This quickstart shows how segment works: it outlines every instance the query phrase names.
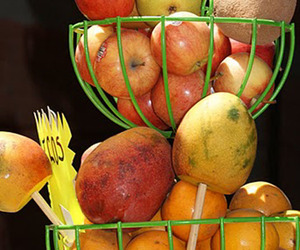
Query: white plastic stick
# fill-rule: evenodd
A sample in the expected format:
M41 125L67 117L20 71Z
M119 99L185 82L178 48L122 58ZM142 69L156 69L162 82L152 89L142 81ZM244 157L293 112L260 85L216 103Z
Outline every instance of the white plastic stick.
M34 192L31 196L36 203L47 217L54 225L63 225L63 224L45 200L40 194L39 192ZM60 234L61 233L65 238L66 235L64 231L65 230L61 230Z
M192 218L193 219L200 219L202 215L203 208L204 202L207 186L206 184L200 183L198 186L195 204L194 208L194 212ZM187 246L187 250L194 250L196 249L198 234L200 225L198 224L192 224L189 236L189 238Z

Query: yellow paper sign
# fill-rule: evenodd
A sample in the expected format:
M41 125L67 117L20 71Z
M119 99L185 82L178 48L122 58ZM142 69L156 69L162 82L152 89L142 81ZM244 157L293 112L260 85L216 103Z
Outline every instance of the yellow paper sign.
M48 187L51 204L53 210L61 221L66 224L70 224L70 216L66 216L66 210L71 216L73 224L84 224L84 216L77 200L74 185L74 181L77 173L72 164L75 154L68 146L72 137L70 129L65 117L63 114L55 113L48 108L48 117L44 111L34 113L40 144L48 156L51 162L53 174L48 183Z

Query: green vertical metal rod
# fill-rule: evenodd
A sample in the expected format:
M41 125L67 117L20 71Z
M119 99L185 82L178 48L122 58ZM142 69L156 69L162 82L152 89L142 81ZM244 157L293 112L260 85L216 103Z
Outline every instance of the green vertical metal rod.
M78 250L82 249L80 247L80 240L79 229L76 225L75 230L75 239L76 249Z
M56 227L54 227L53 232L53 236L54 248L55 250L59 250L58 235L58 228Z
M202 0L201 7L201 13L200 11L201 15L202 16L206 15L206 8L207 10L206 6L207 0Z
M88 47L88 36L87 32L88 28L88 21L85 20L83 23L84 23L84 45L85 53L88 69L94 84L96 88L102 99L114 114L114 116L100 101L99 104L100 106L103 110L104 114L114 121L123 124L125 127L127 123L130 127L135 126L133 123L120 114L116 108L110 101L99 84L97 79L96 78L90 58Z
M117 230L118 238L118 242L119 250L123 250L123 242L122 227L122 223L120 220L117 224Z
M125 129L129 128L129 126L128 126L117 119L113 116L111 114L102 104L99 99L94 93L91 87L91 86L83 81L78 70L77 65L75 61L75 55L73 42L73 27L71 24L69 27L69 51L71 58L72 65L78 80L81 86L85 93L89 98L90 100L98 110L106 116L106 117ZM89 60L87 60L87 64Z
M88 83L84 82L79 73L77 65L75 62L75 57L73 43L72 39L70 37L69 41L72 41L70 48L70 54L73 59L74 57L74 60L72 60L75 73L82 87L90 99L94 104L105 116L114 121L115 121L111 114L102 104L96 96L92 90L92 89ZM87 39L88 41L87 26L87 21L83 21L84 27L84 32L83 30L84 39L84 48L86 59L87 66L92 78L95 85L97 87L98 83L93 72L90 59ZM73 29L72 28L68 34L73 35ZM78 36L77 38L77 42L79 40Z
M137 112L144 122L150 127L156 130L165 136L169 137L170 133L166 131L163 131L155 127L145 116L141 110L138 104L134 94L131 87L127 72L126 71L125 61L124 57L123 52L121 37L121 26L120 17L117 17L117 34L118 50L119 54L120 62L121 67L125 83L129 93L129 95L134 106Z
M299 219L299 218L298 215L295 219L295 224L296 222L295 228L296 226L295 239L295 249L299 249L300 247L300 229L299 222L300 224Z
M210 31L210 42L208 55L208 59L206 72L204 88L203 89L202 98L206 96L207 94L208 89L210 81L212 65L212 61L214 52L214 17L212 16L210 16L210 25L209 23Z
M252 22L252 34L251 49L250 53L249 58L247 69L242 83L238 93L237 96L240 98L244 90L249 79L253 64L254 60L255 51L256 47L257 33L257 19L253 19Z
M50 230L48 226L46 226L45 229L45 238L46 250L51 250L50 239Z
M169 221L168 219L167 224L168 239L169 245L169 249L172 250L174 249L173 241L172 226L170 219Z
M286 81L292 64L295 46L295 33L294 24L291 24L290 29L290 37L291 35L290 44L290 48L288 58L285 69L282 75L281 80L278 84L271 98L270 97L270 101L273 101L279 93L281 90ZM253 117L255 119L266 110L269 105L270 104L266 104L263 108L258 111ZM282 30L281 36L285 37L285 30ZM284 39L282 39L283 44L284 43Z
M170 121L173 131L176 131L176 125L174 119L172 108L171 106L170 95L168 84L168 80L167 63L166 46L165 27L165 16L161 16L161 44L162 64L162 68L163 78L165 93L167 108L170 120Z
M214 10L214 4L213 0L209 0L209 4L208 13L205 15L209 16L213 14Z
M277 77L282 63L285 45L285 24L286 23L282 22L282 26L281 31L283 31L281 35L281 44L278 56L274 70L271 78L268 84L268 85L264 91L254 104L250 107L249 112L252 113L255 108L261 103L267 94L270 90L274 83ZM274 99L274 95L273 94L269 101L273 101Z
M265 218L263 215L261 218L261 250L264 250L265 248L266 241L265 226Z
M220 220L220 246L221 246L220 250L225 250L225 238L224 223L224 217L221 217Z

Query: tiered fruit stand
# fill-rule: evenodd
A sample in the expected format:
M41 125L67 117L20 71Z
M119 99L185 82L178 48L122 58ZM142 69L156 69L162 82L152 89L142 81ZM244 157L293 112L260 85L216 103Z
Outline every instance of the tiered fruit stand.
M210 81L210 76L213 54L214 34L213 29L214 23L248 23L252 25L252 46L247 71L244 78L243 83L237 95L240 97L247 83L253 64L257 39L256 33L258 25L268 25L280 27L281 31L281 35L276 42L276 50L273 73L272 77L265 91L249 109L251 113L262 101L275 82L275 88L273 94L268 103L261 109L253 115L254 120L261 115L276 98L285 83L291 67L292 63L295 45L295 32L293 23L277 22L271 20L236 18L213 17L213 1L203 1L200 17L141 16L108 18L103 20L91 21L86 20L69 26L69 44L71 59L75 73L82 88L92 103L109 119L125 129L128 129L136 126L135 124L124 117L116 108L116 99L106 94L98 83L94 73L87 46L88 37L87 30L91 25L108 25L115 24L118 41L119 56L123 74L131 99L138 113L142 119L148 126L157 130L167 138L172 139L176 133L176 127L172 113L168 88L168 82L166 60L165 29L165 21L186 21L205 22L210 25L210 45L207 70L205 80L204 95L205 97ZM162 70L166 93L167 105L172 126L170 130L164 131L157 128L147 120L139 107L130 85L124 61L121 37L121 24L124 22L150 22L152 21L161 22L162 60L163 63ZM258 218L230 218L208 219L173 221L159 221L128 223L121 222L109 224L94 225L54 226L55 225L46 226L46 248L50 250L53 244L54 249L59 249L59 230L74 230L76 237L76 247L80 250L79 234L80 230L91 229L117 229L118 235L119 249L123 249L122 242L122 230L126 228L132 228L161 226L165 226L168 232L170 249L173 249L172 230L172 226L188 224L220 224L221 245L221 249L225 249L224 223L257 222L261 223L261 242L261 249L265 249L265 224L268 222L296 222L296 249L299 249L300 243L299 217L263 217ZM93 87L82 79L78 70L75 60L75 48L80 38L84 33L84 42L88 68L94 83L96 87Z

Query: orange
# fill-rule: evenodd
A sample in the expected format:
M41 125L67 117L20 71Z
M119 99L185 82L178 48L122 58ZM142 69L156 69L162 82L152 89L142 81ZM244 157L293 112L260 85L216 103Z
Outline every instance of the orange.
M224 223L225 243L225 250L236 250L240 249L255 250L261 250L261 223L257 222L236 222L232 223ZM273 223L266 223L265 225L266 241L265 250L278 250L279 244L279 237ZM264 215L260 212L253 209L237 209L227 213L227 218L240 217L260 217ZM214 236L213 235L211 246L213 250L220 250L220 230L218 230Z
M208 239L202 241L198 241L196 246L196 250L211 250L211 242L212 238L208 238Z
M263 181L257 181L246 184L236 191L232 198L228 209L232 210L242 208L250 208L255 209L263 213L267 216L274 213L280 212L285 210L292 209L291 203L288 198L280 188L270 183Z
M114 231L95 229L89 229L84 232L80 232L79 236L80 244L80 249L83 250L103 249L108 250L119 250L118 243L117 233ZM125 247L128 243L130 239L130 237L127 233L123 233L123 247ZM71 249L72 250L76 250L76 243L74 243Z
M150 231L155 230L165 231L167 229L163 226L154 226L150 227L144 227L130 233L130 237L131 236L133 237L146 231ZM161 210L159 209L158 211L151 220L152 221L160 221L162 220L161 215Z
M275 222L274 225L279 235L280 243L280 249L289 250L291 250L295 249L296 239L296 223L294 222ZM272 213L271 217L278 217L276 216L283 217L292 217L296 216L300 217L300 211L298 210L287 210L279 213L273 214Z
M192 218L197 191L197 186L181 180L174 185L169 195L165 201L161 209L162 211L162 220L191 220ZM202 216L201 218L215 218L224 217L226 213L227 207L227 203L225 195L208 190L206 192L203 209ZM218 224L201 224L198 235L198 240L204 240L210 238L217 230L219 226ZM184 241L188 241L191 225L181 225L179 226L173 226L172 229L173 234Z
M131 240L125 249L126 250L169 250L170 248L168 238L168 233L165 231L159 231L156 230L152 231L147 231L140 234ZM173 249L176 250L185 250L185 245L178 239L174 236L173 237Z

